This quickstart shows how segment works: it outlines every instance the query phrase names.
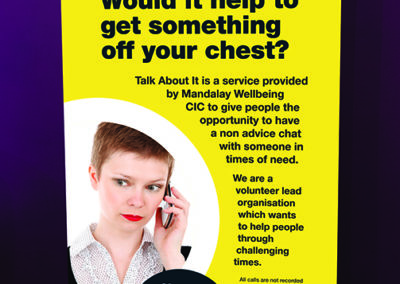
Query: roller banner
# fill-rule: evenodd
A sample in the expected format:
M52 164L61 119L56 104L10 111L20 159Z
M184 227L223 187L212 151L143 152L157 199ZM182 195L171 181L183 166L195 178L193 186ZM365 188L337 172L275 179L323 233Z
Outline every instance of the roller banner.
M62 35L68 242L69 246L89 224L96 222L101 211L96 191L92 187L88 172L91 161L93 138L100 123L109 122L127 126L148 135L165 148L176 159L170 182L190 204L182 246L191 247L190 253L181 270L168 270L150 278L148 283L174 283L186 277L200 277L216 283L281 283L336 284L337 270L340 47L341 1L293 0L92 0L84 1L62 1ZM153 218L145 226L155 235Z

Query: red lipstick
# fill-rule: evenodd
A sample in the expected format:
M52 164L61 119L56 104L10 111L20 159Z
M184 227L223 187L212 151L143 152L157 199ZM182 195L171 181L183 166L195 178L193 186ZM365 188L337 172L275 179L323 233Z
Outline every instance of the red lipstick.
M140 221L143 217L137 215L125 214L121 214L121 216L122 216L126 219L130 221L135 222Z

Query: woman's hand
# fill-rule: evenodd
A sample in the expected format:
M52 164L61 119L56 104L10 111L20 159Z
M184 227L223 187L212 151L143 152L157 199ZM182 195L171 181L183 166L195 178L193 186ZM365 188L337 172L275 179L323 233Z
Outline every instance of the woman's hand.
M161 257L162 263L166 270L182 268L185 261L183 255L180 253L182 242L187 225L188 212L189 208L189 203L176 188L172 187L171 189L172 193L175 197L167 196L163 197L165 201L174 205L175 206L164 210L164 213L168 214L172 213L174 214L171 225L166 229L163 227L161 215L161 208L157 208L154 235L154 243Z

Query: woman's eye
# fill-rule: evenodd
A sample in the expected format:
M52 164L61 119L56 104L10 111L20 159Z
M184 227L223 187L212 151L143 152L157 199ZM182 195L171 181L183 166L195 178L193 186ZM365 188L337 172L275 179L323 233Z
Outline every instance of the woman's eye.
M116 182L119 186L124 187L128 185L127 181L122 179L116 179Z
M150 185L146 188L149 189L151 191L155 191L159 189L160 189L161 186L154 184L155 185Z

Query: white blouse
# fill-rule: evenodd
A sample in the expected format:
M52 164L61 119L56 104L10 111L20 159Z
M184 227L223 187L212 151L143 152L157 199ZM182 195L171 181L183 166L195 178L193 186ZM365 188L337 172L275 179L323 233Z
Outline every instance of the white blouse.
M92 233L98 224L92 224L73 242L70 248L71 265L73 273L78 284L104 283L111 284L120 284L112 259L106 248L101 244L95 240ZM122 284L141 284L147 279L163 270L163 266L159 254L154 245L151 233L145 227L141 244L131 261Z

